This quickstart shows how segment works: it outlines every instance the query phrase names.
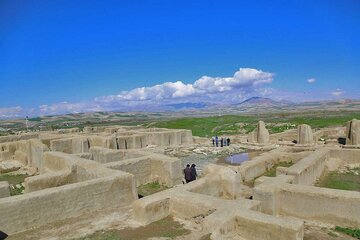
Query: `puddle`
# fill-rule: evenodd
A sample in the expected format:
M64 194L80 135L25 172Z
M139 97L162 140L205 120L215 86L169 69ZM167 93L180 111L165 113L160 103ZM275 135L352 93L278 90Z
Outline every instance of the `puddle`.
M265 151L250 151L248 152L240 153L229 155L231 156L224 157L219 159L217 163L224 164L236 165L240 165L244 162L252 159L257 156L258 156L264 152Z

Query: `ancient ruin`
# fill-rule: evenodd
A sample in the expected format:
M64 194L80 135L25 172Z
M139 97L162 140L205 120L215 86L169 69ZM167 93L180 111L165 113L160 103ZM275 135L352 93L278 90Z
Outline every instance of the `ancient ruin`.
M248 137L248 141L253 143L266 144L269 142L269 134L268 130L267 130L264 122L263 121L259 121L257 125L257 127L254 131L250 133Z
M346 126L346 144L351 145L359 145L360 143L360 120L354 119L350 121L349 121Z
M314 142L312 130L310 126L306 124L302 124L298 126L298 134L297 143L300 144L312 144Z
M202 173L200 178L187 184L183 184L183 170L184 164L178 156L190 150L205 153L214 149L209 139L193 137L191 131L185 130L117 126L101 127L86 127L81 131L77 129L41 132L0 137L0 169L3 174L25 174L24 183L16 189L7 181L0 182L0 230L16 238L22 232L45 227L50 224L76 218L90 213L94 220L99 213L119 214L118 218L127 218L117 227L124 228L147 225L170 216L185 224L190 231L186 239L247 239L251 240L266 239L300 240L307 234L306 229L322 224L329 226L356 227L360 226L360 192L319 187L319 179L326 177L331 172L339 170L349 171L360 167L360 121L353 120L344 128L334 128L320 129L313 132L309 125L300 125L297 129L269 135L264 123L260 121L255 132L250 134L250 140L245 136L234 137L231 145L223 150L238 152L254 150L261 151L258 155L237 165L210 163L198 165L198 171ZM164 186L166 190L145 197L139 196L137 187L154 182ZM81 231L64 234L61 239L69 239L73 236L85 236L92 233L89 229ZM346 146L337 142L337 138L346 138ZM20 190L21 194L13 196L14 190ZM326 135L326 141L317 139ZM105 218L109 222L117 220ZM42 234L40 229L36 234Z

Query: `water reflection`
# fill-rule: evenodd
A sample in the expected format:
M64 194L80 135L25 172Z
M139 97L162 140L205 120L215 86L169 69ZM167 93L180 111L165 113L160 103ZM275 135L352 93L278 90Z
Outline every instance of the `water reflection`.
M237 165L241 165L244 162L252 159L255 157L260 155L264 151L247 151L249 152L240 153L231 155L227 157L222 157L224 158L219 159L218 163L223 164Z

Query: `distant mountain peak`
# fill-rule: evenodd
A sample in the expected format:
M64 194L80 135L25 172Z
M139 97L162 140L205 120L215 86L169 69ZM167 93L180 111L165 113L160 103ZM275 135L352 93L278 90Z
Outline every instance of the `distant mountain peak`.
M240 105L245 103L249 103L264 102L275 102L275 101L269 98L260 97L256 96L249 98L245 100L238 104Z
M254 106L281 106L294 104L292 102L283 100L279 101L276 101L270 98L254 96L254 97L249 98L235 105L243 107Z

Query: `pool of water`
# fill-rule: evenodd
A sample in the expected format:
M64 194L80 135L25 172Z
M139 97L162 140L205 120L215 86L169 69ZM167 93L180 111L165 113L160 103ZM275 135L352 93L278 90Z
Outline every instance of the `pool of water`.
M262 151L250 151L248 152L233 154L229 156L219 159L218 163L223 164L237 165L241 165L244 162L250 160L259 155L264 152Z
M224 158L225 163L233 165L240 165L242 162L250 160L249 159L249 155L246 151L245 153L241 153L232 155L229 156Z

